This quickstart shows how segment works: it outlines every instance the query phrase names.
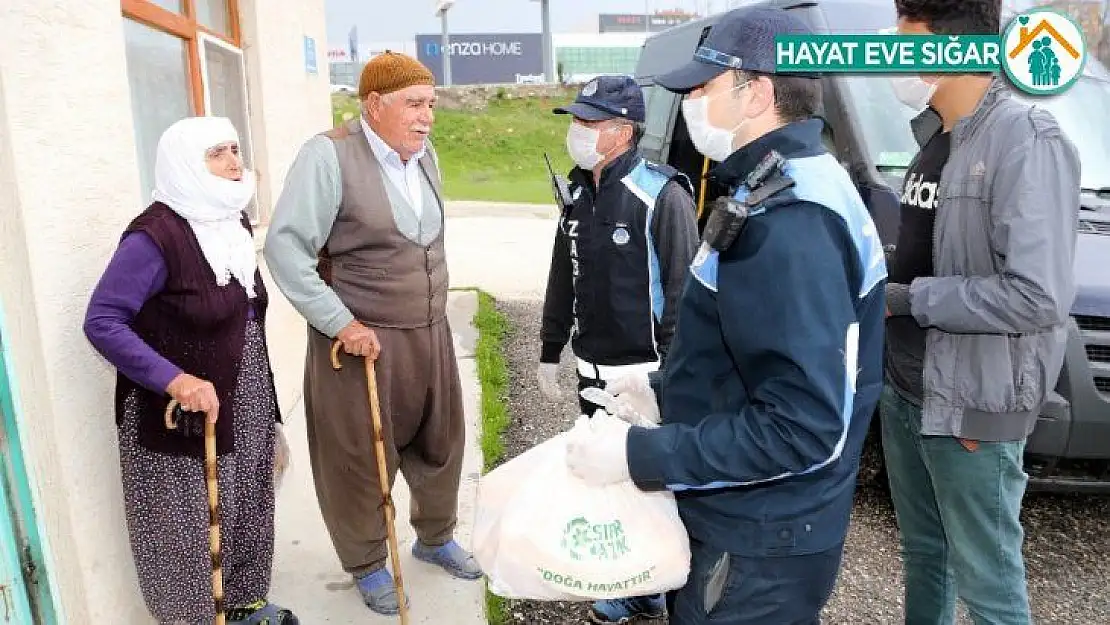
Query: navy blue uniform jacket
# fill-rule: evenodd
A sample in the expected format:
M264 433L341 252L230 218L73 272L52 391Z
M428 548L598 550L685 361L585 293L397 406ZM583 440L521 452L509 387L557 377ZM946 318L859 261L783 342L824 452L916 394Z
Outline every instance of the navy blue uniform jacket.
M766 202L764 211L750 216L739 238L727 251L696 257L682 294L671 352L657 380L662 420L660 428L631 428L627 445L632 480L645 491L665 488L675 491L681 516L692 538L725 551L752 556L814 553L839 546L846 535L861 448L881 389L886 267L876 229L851 179L821 141L822 121L815 119L788 124L744 147L714 169L713 176L738 188L735 198L748 195L741 181L772 148L788 159L786 171L797 183Z

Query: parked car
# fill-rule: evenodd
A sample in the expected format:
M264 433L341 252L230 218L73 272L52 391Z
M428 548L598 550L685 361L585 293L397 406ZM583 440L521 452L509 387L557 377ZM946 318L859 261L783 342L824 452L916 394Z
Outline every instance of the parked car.
M1016 96L1050 110L1079 149L1083 170L1077 256L1075 266L1078 291L1068 326L1068 345L1063 371L1041 414L1026 447L1026 470L1030 475L1030 490L1110 491L1110 269L1110 131L1110 70L1088 57L1083 76L1063 94L1049 97L1031 97L1015 90ZM899 192L908 164L918 149L908 122L916 114L897 100L888 81L872 75L829 74L822 78L826 144L850 173L875 220L888 255L893 251L899 227ZM712 163L697 152L690 140L680 109L681 97L655 85L652 79L688 61L720 15L714 15L652 35L644 43L635 73L647 99L646 130L641 146L647 156L683 170L696 184L700 226L708 218L704 206L724 191L702 178ZM818 33L874 33L896 26L893 0L760 0L748 4L779 7L795 13ZM860 477L884 481L879 450L878 419L874 418L866 465Z

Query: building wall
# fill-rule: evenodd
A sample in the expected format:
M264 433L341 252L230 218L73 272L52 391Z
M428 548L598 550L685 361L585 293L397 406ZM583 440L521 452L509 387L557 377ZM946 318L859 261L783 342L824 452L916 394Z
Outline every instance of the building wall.
M146 205L140 194L119 0L7 0L0 12L0 268L0 303L6 325L1 332L14 357L16 414L48 554L48 574L60 599L63 622L78 625L97 623L141 624L149 622L137 587L124 522L112 401L115 372L89 345L81 332L85 304L125 225ZM298 147L311 134L330 126L323 0L243 0L242 13L256 158L260 174L260 202L265 216ZM305 74L302 35L316 37L320 74Z
M325 0L240 0L243 44L247 54L248 88L251 104L252 130L256 137L256 157L260 176L258 201L262 209L262 221L267 222L273 203L278 196L286 174L301 144L314 134L331 129L332 121L326 42ZM318 74L310 75L304 71L302 36L308 34L316 39Z

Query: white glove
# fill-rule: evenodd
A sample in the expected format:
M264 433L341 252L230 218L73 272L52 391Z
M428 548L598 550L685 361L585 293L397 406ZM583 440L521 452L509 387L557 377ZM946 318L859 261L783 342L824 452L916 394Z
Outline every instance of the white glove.
M619 378L606 384L605 390L616 397L611 410L613 414L631 423L635 423L641 420L658 425L661 418L656 396L649 383L647 374L641 373L635 373Z
M560 399L562 394L558 379L558 363L540 363L537 372L537 378L540 391L547 399L552 401Z
M609 414L602 410L598 410L592 419L583 415L579 417L568 438L567 451L567 464L572 474L593 486L602 486L631 480L627 457L627 435L630 428L630 424Z

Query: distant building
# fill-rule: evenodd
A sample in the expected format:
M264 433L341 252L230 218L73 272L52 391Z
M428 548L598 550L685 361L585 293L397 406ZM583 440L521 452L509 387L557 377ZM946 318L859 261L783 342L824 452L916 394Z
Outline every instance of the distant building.
M565 83L583 83L600 74L633 74L635 70L643 44L649 33L624 32L626 33L580 34L553 34L552 41L556 66L556 75Z
M557 81L572 84L585 82L600 74L634 74L645 39L652 34L700 17L695 14L678 11L663 11L647 16L640 14L601 14L598 21L599 32L552 33L553 65L549 74ZM517 33L451 33L452 65L452 85L541 83L544 79L542 36L538 31ZM403 52L419 59L432 70L438 82L443 83L442 35L438 33L418 33L412 40L359 44L357 58L351 58L348 47L332 46L328 53L330 79L333 91L356 88L362 68L368 60L388 49Z
M678 10L671 10L667 11L661 11L651 14L598 14L598 33L624 33L643 32L652 33L659 32L695 19L699 15Z
M353 58L347 47L333 47L328 50L330 82L333 86L333 92L338 87L348 87L356 90L362 69L366 62L387 50L404 53L416 57L416 40L405 41L373 42L357 45L357 58Z

